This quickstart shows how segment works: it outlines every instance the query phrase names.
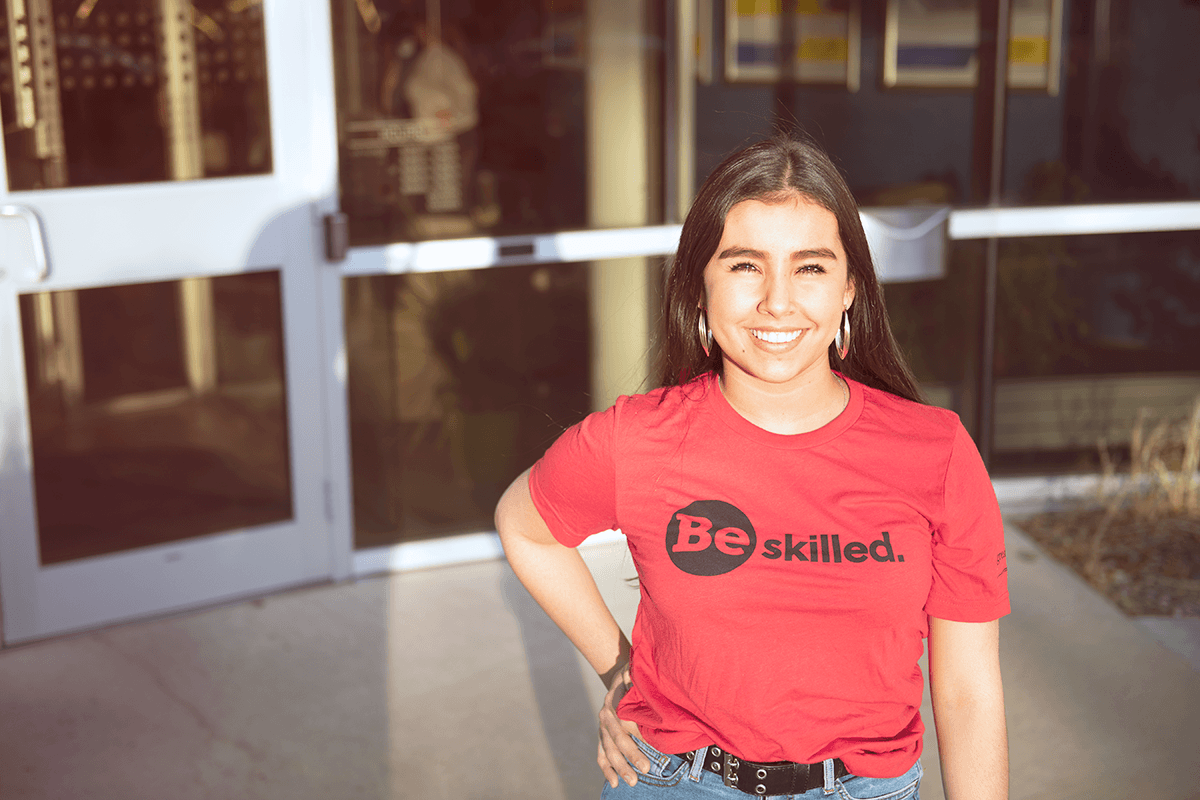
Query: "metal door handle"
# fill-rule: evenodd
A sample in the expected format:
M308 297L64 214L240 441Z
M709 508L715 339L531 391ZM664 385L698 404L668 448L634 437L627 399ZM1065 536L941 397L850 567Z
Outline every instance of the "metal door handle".
M41 221L37 214L32 208L20 205L11 204L0 206L0 217L21 218L26 222L30 230L35 267L32 278L37 282L43 282L48 276L50 267L45 244L44 231Z

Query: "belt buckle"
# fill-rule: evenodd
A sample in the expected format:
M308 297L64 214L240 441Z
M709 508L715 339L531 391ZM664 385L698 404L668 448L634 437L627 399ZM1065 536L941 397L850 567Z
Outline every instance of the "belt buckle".
M739 759L727 752L723 752L723 782L725 786L738 789L738 776L735 770L740 767L740 763Z

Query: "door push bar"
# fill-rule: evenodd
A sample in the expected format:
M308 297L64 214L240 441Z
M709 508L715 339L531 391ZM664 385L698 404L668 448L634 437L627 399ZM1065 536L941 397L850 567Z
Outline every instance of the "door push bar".
M48 276L50 267L45 244L44 230L40 219L36 212L28 206L11 204L0 206L0 218L19 218L24 220L29 227L35 265L32 277L36 282L43 282Z

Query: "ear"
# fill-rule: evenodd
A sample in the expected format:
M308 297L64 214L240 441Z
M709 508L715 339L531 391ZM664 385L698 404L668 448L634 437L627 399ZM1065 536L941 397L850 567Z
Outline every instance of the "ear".
M846 286L843 297L843 305L844 309L848 310L852 304L856 296L856 287L853 278L848 276Z

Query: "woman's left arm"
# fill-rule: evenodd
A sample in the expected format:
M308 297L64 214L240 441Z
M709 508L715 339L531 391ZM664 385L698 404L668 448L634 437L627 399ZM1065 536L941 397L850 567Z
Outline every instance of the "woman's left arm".
M999 621L979 623L959 622L930 617L929 664L931 693L946 800L1005 800L1008 796L1008 752L1003 693L999 660Z

